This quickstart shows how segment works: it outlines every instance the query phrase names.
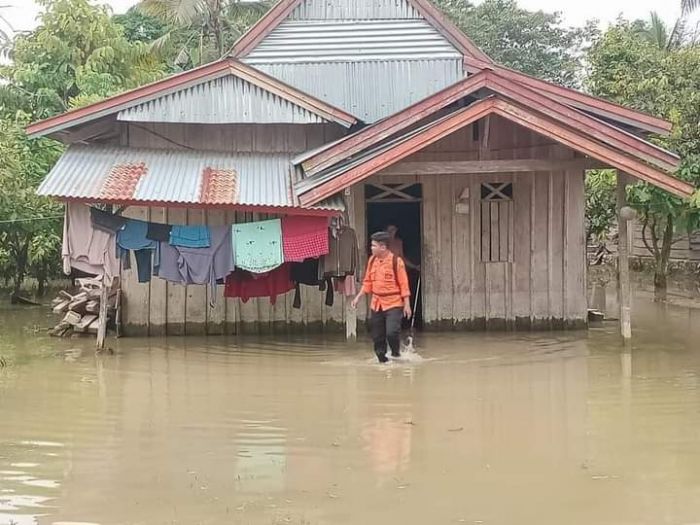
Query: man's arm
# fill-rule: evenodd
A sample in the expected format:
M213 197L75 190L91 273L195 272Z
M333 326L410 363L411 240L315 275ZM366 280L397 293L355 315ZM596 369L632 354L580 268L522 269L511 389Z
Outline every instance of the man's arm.
M370 275L371 263L368 263L363 282L362 286L359 292L350 305L354 308L357 308L359 301L364 295L372 293L372 283Z

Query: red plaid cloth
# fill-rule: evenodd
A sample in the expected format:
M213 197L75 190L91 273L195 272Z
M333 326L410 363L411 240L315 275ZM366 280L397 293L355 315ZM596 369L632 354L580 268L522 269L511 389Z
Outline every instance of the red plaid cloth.
M282 219L282 231L284 262L302 262L306 259L313 258L318 258L329 253L328 219L324 217L294 216L287 216Z

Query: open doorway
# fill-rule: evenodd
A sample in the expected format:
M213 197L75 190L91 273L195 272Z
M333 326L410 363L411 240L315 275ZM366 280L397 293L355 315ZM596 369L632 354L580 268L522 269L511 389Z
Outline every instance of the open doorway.
M421 213L422 187L420 183L401 183L399 184L366 184L365 189L367 240L375 232L383 230L389 225L395 225L398 229L398 235L403 241L404 256L407 262L409 281L412 295L411 302L415 308L417 294L417 306L415 314L415 325L417 329L421 329L423 325L422 292L422 284L419 288L420 272L410 266L422 266L422 230ZM369 241L365 248L367 257L370 255ZM410 320L405 321L406 328L410 325Z

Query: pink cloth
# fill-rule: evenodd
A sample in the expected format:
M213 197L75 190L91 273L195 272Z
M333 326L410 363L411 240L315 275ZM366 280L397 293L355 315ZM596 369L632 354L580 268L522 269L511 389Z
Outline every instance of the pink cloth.
M287 216L282 219L282 233L284 258L285 262L302 262L306 259L315 259L329 253L328 223L327 217L301 216Z
M91 219L89 206L82 204L67 204L65 213L62 250L63 269L67 276L71 273L71 268L90 274L104 277L105 284L110 286L113 280L119 273L119 262L116 255L116 235L93 227Z
M339 278L335 279L335 291L348 297L356 295L356 283L354 275L349 275L343 278Z

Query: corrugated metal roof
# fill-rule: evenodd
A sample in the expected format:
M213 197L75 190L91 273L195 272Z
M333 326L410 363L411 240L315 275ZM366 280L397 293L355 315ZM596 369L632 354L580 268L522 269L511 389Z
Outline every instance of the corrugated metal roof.
M424 19L408 19L402 20L340 21L336 20L324 21L285 21L276 28L253 50L245 58L245 62L255 65L267 63L294 62L317 62L380 60L460 59L462 55L451 43Z
M245 206L288 207L298 207L298 200L292 187L296 177L290 164L291 153L224 153L205 151L158 150L94 145L71 145L38 188L37 194L56 198L104 201L103 191L107 182L115 192L112 173L129 166L143 166L144 171L134 187L124 188L132 197L120 194L125 202L144 202L177 205L208 204L211 197L206 190L204 176L213 170L225 173L235 172L237 176L236 184L225 184L232 190L228 203L218 191L216 197L217 203ZM342 210L342 204L337 198L314 208Z
M448 60L417 60L362 62L351 63L343 62L260 64L256 66L267 73L280 79L331 104L340 107L367 122L373 122L399 111L463 78L462 59L450 59Z
M407 0L355 0L344 2L331 2L327 0L304 0L290 15L290 19L352 19L356 20L369 19L384 19L399 18L404 19L419 18L420 14L416 10Z
M124 121L217 124L250 123L289 123L294 124L323 123L327 121L314 113L231 74L177 91L133 107L122 110L118 115L118 120Z

